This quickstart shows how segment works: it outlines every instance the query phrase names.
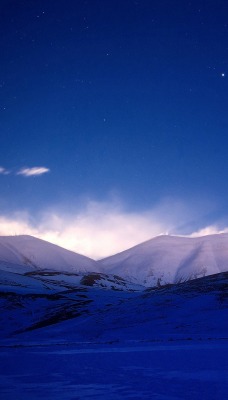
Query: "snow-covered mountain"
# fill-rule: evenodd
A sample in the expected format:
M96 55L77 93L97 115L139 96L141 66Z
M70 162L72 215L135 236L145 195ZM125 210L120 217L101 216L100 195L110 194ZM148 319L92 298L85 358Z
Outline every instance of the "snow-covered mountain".
M142 284L146 286L158 286L170 283L176 283L218 273L228 270L228 234L218 234L216 235L211 235L195 238L191 238L171 236L159 236L113 256L100 260L103 266L104 272L118 275L123 277L128 280Z
M0 293L10 293L38 295L51 295L69 290L78 290L79 287L91 287L119 291L139 291L145 290L143 286L127 281L116 275L100 273L101 267L98 262L86 257L39 239L29 236L12 236L8 237L0 237Z
M80 272L92 272L101 270L99 264L95 261L89 258L65 249L40 239L26 235L19 236L4 236L0 237L0 269L15 272L28 272L32 270L48 269L58 271L65 271L77 273Z
M96 275L95 285L101 285L112 288L113 279L117 287L121 287L121 277L126 288L126 281L149 287L159 286L171 283L177 283L209 275L220 273L228 270L228 234L220 234L194 238L167 236L159 236L113 256L97 261L91 259L42 240L29 236L16 236L0 237L0 271L12 272L22 274L29 273L33 271L45 270L74 274L99 273L86 280L93 279Z

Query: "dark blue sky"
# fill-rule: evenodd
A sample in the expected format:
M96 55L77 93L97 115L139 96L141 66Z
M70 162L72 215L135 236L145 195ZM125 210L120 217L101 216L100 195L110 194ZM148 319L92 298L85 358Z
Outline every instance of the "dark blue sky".
M159 0L76 0L0 0L0 45L1 51L0 74L0 166L11 173L0 175L0 197L1 215L23 209L33 213L60 203L70 207L79 205L85 197L103 201L114 191L123 200L128 209L137 211L149 209L163 198L177 198L191 203L198 199L208 199L214 204L207 216L209 224L217 218L228 219L227 205L228 197L227 173L228 127L228 9L226 0L207 1ZM45 167L51 171L41 175L27 177L17 172L24 168Z

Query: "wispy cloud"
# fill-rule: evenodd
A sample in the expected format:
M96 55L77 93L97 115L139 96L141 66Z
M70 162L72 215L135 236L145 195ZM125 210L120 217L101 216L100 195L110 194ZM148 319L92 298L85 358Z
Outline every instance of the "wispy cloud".
M0 175L7 175L11 174L26 176L24 177L37 176L42 175L48 172L50 172L50 169L46 167L37 167L25 168L21 168L16 172L11 170L7 170L7 169L1 166L0 167Z
M163 234L178 234L184 235L186 232L182 228L183 225L187 226L189 231L192 220L197 220L198 216L196 212L192 213L191 208L178 201L164 201L155 206L151 210L142 212L128 212L121 203L113 201L105 202L88 201L83 210L76 210L68 214L58 211L50 210L42 213L37 222L27 213L15 213L12 217L0 216L0 235L13 235L26 234L35 236L74 251L88 256L92 258L99 259L124 250L153 237ZM209 227L190 235L198 236L206 234L228 231L228 228L220 229Z
M198 237L215 234L228 233L228 227L225 227L222 229L215 225L212 225L208 226L198 230L199 231L194 232L189 235L191 237Z
M5 175L7 175L11 172L9 171L3 167L1 165L0 168L0 174Z
M34 167L30 168L21 168L17 173L17 175L21 175L27 177L33 176L37 176L42 175L50 171L50 169L45 167Z
M13 235L26 234L38 237L79 253L98 259L118 252L166 231L167 227L162 222L158 222L146 213L141 215L136 213L125 213L124 211L108 207L102 204L92 203L82 212L76 212L70 215L62 215L56 212L46 212L40 218L39 222L34 224L34 222L29 214L19 212L10 217L0 216L0 235Z

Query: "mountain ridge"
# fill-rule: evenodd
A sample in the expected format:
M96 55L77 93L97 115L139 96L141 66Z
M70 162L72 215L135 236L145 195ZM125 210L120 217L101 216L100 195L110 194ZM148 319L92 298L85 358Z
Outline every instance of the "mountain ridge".
M148 287L153 287L173 283L177 283L193 279L226 271L228 270L228 233L204 236L195 238L191 237L160 235L109 257L96 261L90 258L37 238L28 235L10 236L0 236L0 256L1 270L22 273L39 270L47 270L81 273L95 272L103 274L114 275L121 277L130 282Z
M99 260L107 274L111 273L123 276L125 279L132 280L146 286L154 286L162 284L175 283L181 282L204 276L211 275L228 270L228 234L223 234L211 235L193 238L193 237L174 236L164 235L158 236L115 255Z
M90 258L72 251L68 250L44 240L28 235L19 235L17 236L0 236L0 261L9 263L11 264L20 265L29 270L44 269L51 269L55 270L80 272L97 271L99 268L98 263Z

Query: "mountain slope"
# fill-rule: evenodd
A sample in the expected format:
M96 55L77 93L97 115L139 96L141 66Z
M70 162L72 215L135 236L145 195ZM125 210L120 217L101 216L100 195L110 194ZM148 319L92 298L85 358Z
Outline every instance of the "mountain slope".
M117 274L129 280L148 286L157 286L169 283L176 283L208 275L214 274L228 270L228 234L221 234L217 235L212 235L196 238L192 238L169 236L159 236L116 255L100 260L100 262L103 266L103 272L108 273Z
M108 343L115 341L122 343L127 342L179 340L184 339L192 340L225 339L227 335L228 324L227 313L228 301L227 292L228 273L222 273L202 278L183 283L157 289L149 289L140 293L134 292L120 292L80 286L74 289L54 294L29 294L5 293L1 295L0 300L2 312L0 318L2 329L1 336L7 338L10 343L69 343L77 342L88 343Z
M89 258L65 249L45 241L31 236L22 235L20 236L10 236L0 237L0 259L1 265L0 269L4 269L9 271L14 272L16 267L17 272L19 272L18 265L20 265L23 272L34 270L45 269L60 271L82 272L93 271L98 271L101 269L99 263Z
M95 273L76 274L68 272L63 272L44 270L33 271L22 274L5 271L0 271L0 323L1 327L0 334L0 339L5 338L20 332L55 325L62 321L78 318L85 315L88 319L88 314L101 313L108 307L134 295L135 291L142 291L146 288L125 281L120 277Z
M228 273L221 273L211 276L205 277L187 282L157 289L149 289L143 293L135 294L131 297L104 311L103 314L95 315L87 322L86 327L82 325L78 327L79 337L91 339L98 337L103 341L146 340L165 340L187 338L195 339L202 338L227 338L228 324L227 314L228 300L227 286L228 280ZM66 334L70 326L66 321ZM74 320L72 320L72 329Z

